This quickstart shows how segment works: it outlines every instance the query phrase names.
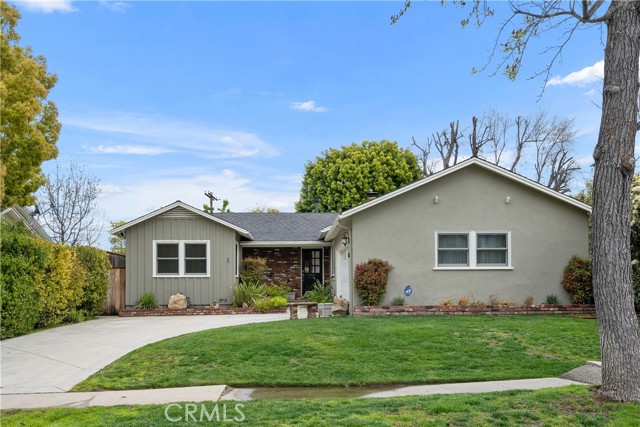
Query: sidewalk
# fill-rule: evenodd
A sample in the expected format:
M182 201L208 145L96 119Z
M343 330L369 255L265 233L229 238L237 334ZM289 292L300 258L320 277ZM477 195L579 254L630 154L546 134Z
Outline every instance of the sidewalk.
M2 410L17 409L29 409L53 407L69 407L78 408L92 406L136 405L149 404L164 404L174 402L195 402L229 400L249 400L251 389L229 389L224 385L158 389L119 391L52 393L20 394L6 394L0 396L0 405ZM553 388L571 385L588 385L584 383L558 378L533 379L429 385L401 387L362 395L357 398L384 398L404 396L417 396L439 394L478 393L513 390L533 390L545 388ZM330 398L329 394L324 397Z

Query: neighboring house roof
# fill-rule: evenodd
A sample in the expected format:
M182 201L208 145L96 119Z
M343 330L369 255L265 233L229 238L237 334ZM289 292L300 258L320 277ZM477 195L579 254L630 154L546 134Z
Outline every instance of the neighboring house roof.
M412 190L422 186L465 168L474 165L478 166L495 173L564 202L590 213L592 207L571 197L556 191L525 177L477 157L473 157L441 171L372 200L345 211L339 215L329 229L322 229L322 235L326 240L330 240L334 238L340 227L339 221Z
M135 225L162 214L177 207L181 207L205 218L221 224L238 232L240 235L249 239L254 239L248 230L228 222L220 218L215 217L203 211L178 200L178 201L133 220L119 227L112 229L110 233L116 235Z
M214 213L213 216L246 229L250 231L256 244L259 242L299 242L320 241L320 231L324 228L330 226L337 217L337 213Z
M53 241L53 240L42 227L31 215L25 208L15 205L5 209L0 212L0 218L7 218L13 221L23 223L32 234L36 235L44 240Z

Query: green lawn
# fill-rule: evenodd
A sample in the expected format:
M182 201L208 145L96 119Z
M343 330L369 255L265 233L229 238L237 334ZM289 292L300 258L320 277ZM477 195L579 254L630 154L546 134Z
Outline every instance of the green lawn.
M604 403L589 388L578 386L555 389L476 394L396 398L392 399L331 400L327 399L273 400L242 402L242 406L236 410L235 405L240 402L218 402L219 421L214 417L211 423L204 417L202 422L171 422L165 418L165 409L171 419L184 418L184 407L158 405L105 408L99 407L78 409L64 408L3 413L2 422L3 427L36 427L113 426L117 427L201 425L218 425L254 427L274 426L301 427L384 427L422 426L489 427L524 427L528 426L547 427L635 427L640 416L640 404ZM242 422L222 421L223 403L227 403L227 419L244 418ZM212 415L214 402L205 403L206 411ZM201 406L196 406L195 420L200 421Z
M436 316L430 317L354 318L326 318L256 324L203 331L169 339L143 347L125 356L74 387L75 391L110 389L131 389L220 384L235 386L313 386L439 383L546 377L555 377L600 356L596 321L557 316L516 316L510 317L476 316Z

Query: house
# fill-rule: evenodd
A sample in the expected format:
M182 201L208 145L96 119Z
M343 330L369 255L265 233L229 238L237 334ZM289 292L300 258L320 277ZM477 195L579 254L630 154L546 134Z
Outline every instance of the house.
M381 258L395 266L390 274L384 303L405 295L407 305L437 305L444 299L456 301L462 295L488 301L490 295L520 303L530 294L538 304L549 294L556 294L562 303L569 303L569 297L560 284L563 269L572 255L588 256L588 217L590 206L481 159L473 158L339 214L319 213L207 213L178 201L112 230L126 239L126 306L132 306L143 292L153 292L161 303L177 292L188 295L194 305L224 304L229 302L231 287L238 281L242 258L258 256L267 259L267 280L288 284L300 297L315 281L330 282L338 294L358 305L359 301L353 287L353 272L356 265L371 258Z
M536 303L543 303L549 293L558 296L561 303L570 303L569 295L561 286L562 271L572 255L588 256L588 215L591 210L589 206L505 169L478 158L473 158L344 212L337 217L332 226L321 231L325 240L333 242L335 260L338 265L334 281L337 292L357 305L359 301L352 285L354 266L371 258L380 258L395 266L390 272L384 306L397 297L404 297L407 305L436 305L449 298L455 305L462 294L488 302L490 295L520 303L528 296L533 296ZM405 288L411 295L405 297Z
M32 216L26 209L18 205L14 205L5 209L0 212L0 218L23 224L26 228L34 236L49 241L54 241L46 232L43 228Z
M223 213L209 214L180 201L175 202L114 229L110 233L126 238L126 306L133 306L142 293L153 292L161 303L166 303L171 295L180 292L188 296L193 305L228 304L232 287L238 282L242 258L259 256L267 259L267 277L270 281L288 284L298 297L311 288L316 279L324 283L330 279L330 243L320 239L320 230L332 224L338 214L314 213Z

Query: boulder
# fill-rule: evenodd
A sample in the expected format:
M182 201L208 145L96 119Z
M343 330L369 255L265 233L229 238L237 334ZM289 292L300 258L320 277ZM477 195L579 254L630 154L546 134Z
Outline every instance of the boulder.
M176 293L178 294L172 295L169 299L168 304L168 308L171 309L186 309L188 305L188 298L184 295L180 293Z
M334 297L332 309L331 308L332 315L337 316L343 315L345 316L349 314L349 301L341 296Z

